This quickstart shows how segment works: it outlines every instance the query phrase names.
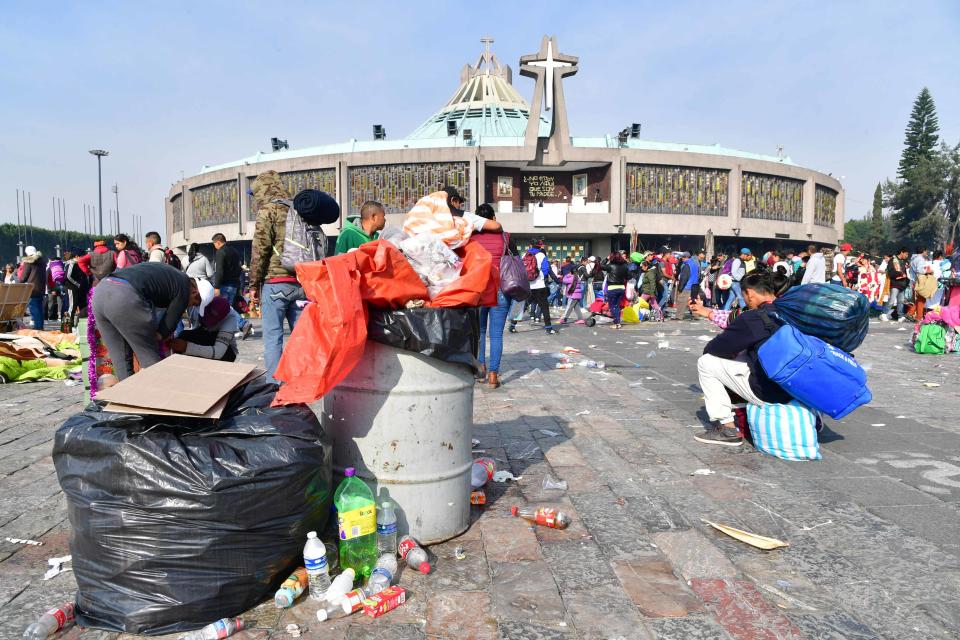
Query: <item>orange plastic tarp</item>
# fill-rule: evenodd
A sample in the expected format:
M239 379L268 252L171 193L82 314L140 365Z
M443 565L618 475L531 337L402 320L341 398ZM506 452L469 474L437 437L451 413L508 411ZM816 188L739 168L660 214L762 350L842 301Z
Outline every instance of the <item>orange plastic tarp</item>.
M367 302L379 308L401 308L408 300L428 298L426 287L401 253L390 242L376 241L361 246L356 251L315 262L297 264L297 275L308 299L313 302L304 309L283 351L275 376L284 383L272 404L310 403L320 398L342 381L362 358L367 335Z

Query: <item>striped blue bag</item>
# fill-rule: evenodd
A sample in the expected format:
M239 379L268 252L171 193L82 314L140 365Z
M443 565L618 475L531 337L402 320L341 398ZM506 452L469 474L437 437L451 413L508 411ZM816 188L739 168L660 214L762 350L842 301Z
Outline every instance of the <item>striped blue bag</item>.
M762 406L747 404L746 409L748 423L756 449L764 453L786 460L820 460L821 456L816 429L817 413L795 400L785 404L775 404L769 403Z

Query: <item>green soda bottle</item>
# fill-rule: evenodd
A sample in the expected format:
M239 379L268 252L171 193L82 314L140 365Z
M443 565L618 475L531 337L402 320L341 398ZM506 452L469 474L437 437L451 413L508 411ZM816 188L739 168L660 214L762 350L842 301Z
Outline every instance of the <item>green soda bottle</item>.
M369 577L377 561L376 504L372 492L364 482L355 476L355 468L345 468L344 479L335 492L334 501L337 511L339 534L339 559L341 570L352 568L357 576Z

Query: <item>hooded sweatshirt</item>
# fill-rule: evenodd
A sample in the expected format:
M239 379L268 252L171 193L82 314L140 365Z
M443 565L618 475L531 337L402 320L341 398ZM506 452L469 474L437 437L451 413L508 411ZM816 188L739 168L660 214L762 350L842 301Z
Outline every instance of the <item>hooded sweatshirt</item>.
M34 255L24 257L20 281L24 283L33 285L31 297L39 297L44 295L46 291L47 278L46 274L47 262L42 256L41 252L37 251Z
M337 240L335 247L335 255L340 255L358 247L363 244L377 239L380 235L376 232L371 236L366 233L360 225L350 220L345 221Z
M250 287L259 288L264 282L273 283L297 283L296 277L284 268L281 263L286 225L286 219L289 206L272 201L280 198L289 200L290 196L276 171L269 170L262 173L253 181L251 188L258 207L256 224L252 247L250 274Z

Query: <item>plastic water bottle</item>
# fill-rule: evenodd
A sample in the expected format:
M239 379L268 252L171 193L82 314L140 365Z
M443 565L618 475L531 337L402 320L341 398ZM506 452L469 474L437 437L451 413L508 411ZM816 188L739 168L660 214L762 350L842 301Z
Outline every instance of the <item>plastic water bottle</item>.
M474 460L471 469L471 485L473 489L477 489L485 485L492 477L496 470L495 462L492 458L486 457L482 457Z
M201 629L190 632L180 636L178 640L220 640L229 636L244 628L244 623L242 618L239 617L235 618L224 618L208 625Z
M24 633L23 637L28 640L44 640L50 635L73 625L75 621L74 612L74 603L68 602L60 606L49 610L41 616L38 620L27 627Z
M380 556L374 569L366 585L366 590L368 594L377 593L390 586L397 572L398 566L396 555L390 552Z
M330 603L338 603L346 593L352 590L354 582L356 576L355 572L352 568L348 568L335 578L332 583L326 594L326 601Z
M424 574L428 574L431 570L426 553L411 536L407 535L400 540L398 547L399 556L404 559L408 566L417 570Z
M317 536L315 530L307 533L307 540L304 550L304 560L309 582L309 595L312 600L322 600L331 584L326 556L326 549L323 543Z
M318 610L316 615L318 620L322 622L343 617L347 615L344 611L341 603L344 598L340 598L337 602L324 602Z
M340 565L343 569L352 568L358 576L369 576L377 560L376 504L372 492L364 482L355 476L355 468L347 468L344 472L345 477L337 489L334 497L339 525Z
M387 553L395 553L397 545L397 520L394 505L391 501L385 501L380 504L381 509L377 516L377 552L378 556Z
M305 591L309 583L308 571L304 568L298 568L295 572L288 577L281 585L275 595L275 604L277 608L288 608L293 605L294 601Z

